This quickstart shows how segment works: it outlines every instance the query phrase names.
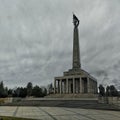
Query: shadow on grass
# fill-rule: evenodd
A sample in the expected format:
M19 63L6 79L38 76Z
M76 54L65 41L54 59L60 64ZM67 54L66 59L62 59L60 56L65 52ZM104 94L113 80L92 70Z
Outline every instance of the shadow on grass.
M6 116L0 116L0 120L34 120L36 119L24 118L12 117Z

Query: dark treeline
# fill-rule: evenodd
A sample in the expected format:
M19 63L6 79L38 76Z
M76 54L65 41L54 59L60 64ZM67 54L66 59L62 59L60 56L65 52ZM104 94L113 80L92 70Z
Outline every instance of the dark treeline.
M13 89L9 89L6 87L4 87L4 85L3 81L1 82L0 83L0 98L9 97L31 97L29 96L36 97L43 97L49 94L53 93L53 88L52 83L48 85L46 86L48 87L39 87L38 85L32 86L34 85L30 82L25 86L27 87L17 87Z
M105 86L104 88L103 85L99 85L99 95L102 96L115 97L120 96L120 91L117 90L114 85L107 86L105 90Z

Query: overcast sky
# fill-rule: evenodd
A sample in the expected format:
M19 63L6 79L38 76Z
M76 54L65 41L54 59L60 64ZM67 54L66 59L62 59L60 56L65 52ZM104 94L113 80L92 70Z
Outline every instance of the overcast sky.
M72 16L72 12L74 12L80 20L79 30L80 46L81 62L82 68L88 72L92 75L97 79L99 84L115 84L120 90L120 0L0 0L0 81L2 81L9 87L21 86L25 86L29 81L35 84L40 85L45 85L54 81L54 76L62 76L64 71L72 68L72 54L73 32Z

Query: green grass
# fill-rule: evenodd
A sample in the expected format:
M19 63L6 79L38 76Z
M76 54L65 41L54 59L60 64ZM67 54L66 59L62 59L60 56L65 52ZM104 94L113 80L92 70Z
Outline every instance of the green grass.
M33 120L35 119L23 118L11 117L0 116L0 120Z

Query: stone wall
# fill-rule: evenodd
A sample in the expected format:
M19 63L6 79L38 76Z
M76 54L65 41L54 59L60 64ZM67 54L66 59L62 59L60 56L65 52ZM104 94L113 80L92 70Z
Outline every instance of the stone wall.
M0 104L7 103L11 103L12 101L12 97L10 98L11 97L7 98L0 98Z
M118 107L119 109L120 107L120 97L99 97L98 101L99 103L103 103L112 104Z

